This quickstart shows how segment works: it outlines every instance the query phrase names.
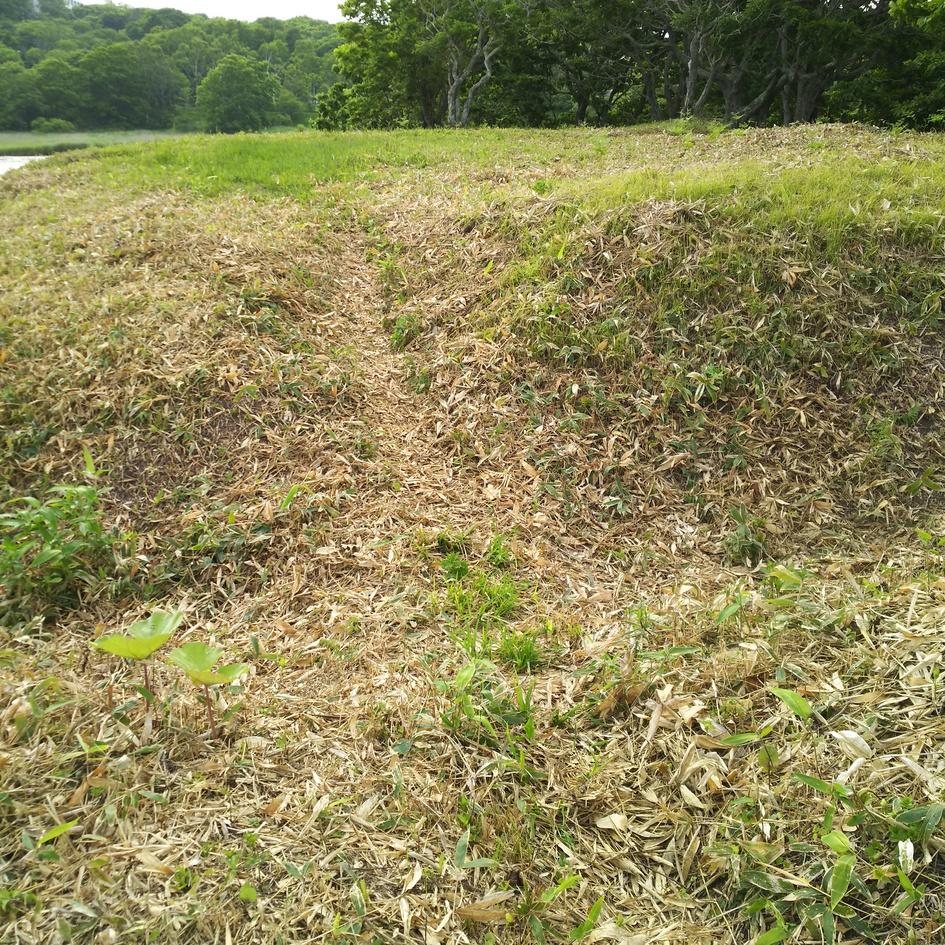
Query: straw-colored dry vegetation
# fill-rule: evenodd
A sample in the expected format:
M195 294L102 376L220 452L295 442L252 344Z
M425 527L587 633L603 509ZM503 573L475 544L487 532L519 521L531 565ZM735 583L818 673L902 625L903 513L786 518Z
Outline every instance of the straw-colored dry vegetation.
M3 526L0 556L0 939L7 942L613 942L622 943L929 942L945 941L945 732L941 667L945 610L943 293L945 289L945 141L816 126L723 134L661 128L621 131L196 138L56 158L0 181L0 396ZM91 646L154 613L174 638L142 666ZM222 662L248 664L194 686L167 651L191 643L217 644Z

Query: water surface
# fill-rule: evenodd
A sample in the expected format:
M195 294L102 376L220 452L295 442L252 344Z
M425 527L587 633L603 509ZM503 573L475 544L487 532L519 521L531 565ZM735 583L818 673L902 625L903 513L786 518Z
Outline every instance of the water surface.
M32 161L39 159L39 156L0 156L0 176L11 170L22 166Z

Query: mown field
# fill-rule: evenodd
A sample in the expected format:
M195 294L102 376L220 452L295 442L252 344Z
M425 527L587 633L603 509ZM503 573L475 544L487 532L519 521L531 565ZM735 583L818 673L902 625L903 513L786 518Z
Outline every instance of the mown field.
M945 140L832 125L737 131L679 126L624 130L312 133L161 140L58 155L0 179L0 522L0 941L21 942L750 943L945 941L943 650L945 607L945 367Z

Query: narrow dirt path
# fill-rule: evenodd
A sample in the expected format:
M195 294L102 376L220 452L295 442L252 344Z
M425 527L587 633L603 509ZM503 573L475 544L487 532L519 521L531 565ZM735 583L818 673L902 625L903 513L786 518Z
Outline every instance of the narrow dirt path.
M385 316L389 310L378 267L367 258L372 248L367 236L349 239L336 260L339 320L350 328L348 343L357 350L363 400L359 407L359 419L368 454L364 461L373 468L373 488L363 492L334 528L365 561L365 549L383 549L387 556L380 571L413 569L401 554L421 530L431 536L446 531L473 536L473 543L482 550L494 534L514 538L523 565L541 585L552 609L566 599L598 613L595 623L610 623L623 580L622 573L574 533L573 525L562 521L540 494L537 476L527 460L530 440L521 434L528 424L522 408L509 397L495 398L492 388L481 385L476 366L438 373L434 364L429 390L417 393L407 382L409 364L422 371L435 354L421 344L404 352L393 351ZM580 531L585 533L591 523L581 522Z
M488 462L462 462L462 441L474 437L478 419L465 393L435 386L427 393L415 393L406 383L405 361L408 355L392 350L390 330L384 327L386 304L376 267L365 258L371 246L366 241L348 244L345 256L338 260L346 288L343 315L351 329L351 342L358 350L361 368L361 381L368 396L360 409L366 432L376 442L378 462L388 466L400 485L392 511L406 525L436 529L455 528L464 530L502 520L509 525L506 512L496 503L501 494L493 484L497 474ZM422 351L415 355L422 365Z
M396 191L375 196L387 243L404 245L406 253L421 252L431 272L417 275L434 283L403 306L390 300L379 264L370 257L379 249L378 239L352 224L337 241L332 258L329 293L334 309L324 317L337 328L335 340L355 351L359 402L342 422L359 483L347 496L342 513L331 522L331 536L314 561L301 560L299 585L322 585L328 593L330 612L354 608L385 623L385 607L419 566L414 546L421 532L431 538L444 531L467 535L480 554L493 536L502 535L514 543L518 563L538 587L548 609L576 606L592 628L613 623L624 581L622 571L597 550L608 529L599 522L564 520L557 505L542 490L540 477L528 457L545 446L546 435L534 426L534 414L479 363L450 362L442 341L448 330L435 324L453 319L458 299L445 295L437 279L444 246L427 247L424 241L458 210L442 197L420 209L422 219L399 220L393 212L403 205L403 196ZM392 350L390 320L405 311L416 312L427 325L422 337L402 351ZM429 388L417 390L408 382L412 372L429 371ZM356 605L365 595L371 599L370 607ZM359 580L351 582L352 567Z

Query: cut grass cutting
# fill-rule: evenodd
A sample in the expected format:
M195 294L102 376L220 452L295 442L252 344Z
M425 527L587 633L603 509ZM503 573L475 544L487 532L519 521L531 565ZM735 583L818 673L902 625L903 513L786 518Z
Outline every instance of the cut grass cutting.
M945 288L945 144L940 137L823 126L703 134L682 126L634 131L317 133L160 141L56 156L0 180L0 414L3 428L0 656L0 939L12 942L652 943L933 942L945 940L945 767L941 672L945 594L943 295Z

